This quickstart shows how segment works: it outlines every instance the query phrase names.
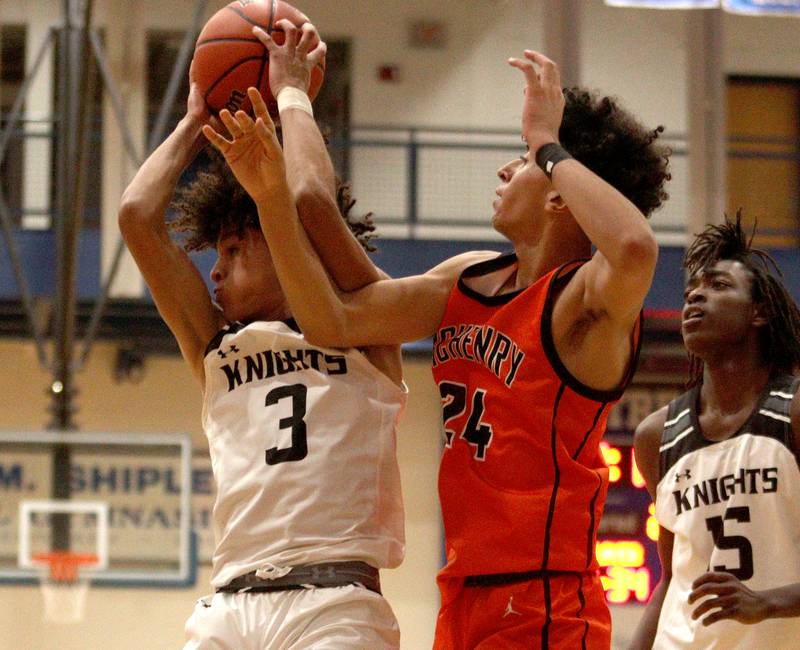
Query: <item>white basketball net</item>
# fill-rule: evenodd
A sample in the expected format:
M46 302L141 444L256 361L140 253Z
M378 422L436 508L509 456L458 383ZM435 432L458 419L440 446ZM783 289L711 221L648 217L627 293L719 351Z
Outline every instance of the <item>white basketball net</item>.
M44 606L43 617L45 621L55 623L76 623L84 620L86 598L90 584L93 566L86 566L85 562L76 561L68 557L59 559L53 558L43 565L39 573L40 583Z
M86 599L90 582L88 578L82 577L72 582L61 582L44 579L40 583L44 606L44 620L53 623L77 623L84 619Z

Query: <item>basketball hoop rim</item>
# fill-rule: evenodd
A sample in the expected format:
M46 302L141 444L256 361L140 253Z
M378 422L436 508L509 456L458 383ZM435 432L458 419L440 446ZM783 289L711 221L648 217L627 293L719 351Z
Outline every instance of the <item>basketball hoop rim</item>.
M88 580L93 569L99 568L100 560L99 555L91 553L77 553L61 550L35 554L30 557L32 563L40 565L43 575L43 579L56 583L72 583L82 579Z

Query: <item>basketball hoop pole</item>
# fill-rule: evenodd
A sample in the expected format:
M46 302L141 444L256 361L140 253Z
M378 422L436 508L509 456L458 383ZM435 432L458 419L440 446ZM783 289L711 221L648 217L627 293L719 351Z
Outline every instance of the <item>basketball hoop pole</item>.
M52 359L48 359L44 328L36 314L35 301L27 281L14 235L14 218L0 188L0 230L9 253L10 262L21 296L22 308L34 340L40 365L53 373L50 410L52 417L49 429L66 431L73 429L74 372L80 370L87 359L124 251L124 244L119 236L109 269L102 281L102 292L96 301L78 360L74 358L76 301L75 285L77 249L84 198L86 148L92 109L93 81L91 61L96 62L104 89L107 93L121 133L125 152L137 168L143 161L128 127L123 97L113 78L99 37L91 25L94 0L62 0L63 21L49 30L24 78L0 135L0 163L4 160L8 143L20 121L31 84L57 38L61 54L57 62L59 99L54 129L58 145L54 192L55 199L51 211L58 248L58 269L57 292L53 302L53 336L55 343ZM192 22L187 30L153 129L148 142L148 151L152 151L162 140L173 104L193 51L193 45L202 25L209 0L196 0Z
M57 236L57 288L54 316L54 350L51 412L53 416L49 428L61 431L70 431L76 427L73 420L74 376L72 361L75 334L77 251L84 202L89 118L93 104L93 68L89 54L89 42L94 0L62 0L64 21L58 39L60 55L58 59L58 160L56 184L55 229ZM70 498L70 449L63 444L53 449L52 466L52 498L66 500ZM52 548L58 550L70 549L70 523L68 518L55 514L52 531Z
M58 264L56 304L54 316L54 352L52 402L53 420L49 428L64 431L73 429L74 372L72 366L75 332L77 251L85 193L87 146L93 95L93 70L89 40L94 0L63 0L64 23L59 38L59 84L58 163L56 185L55 223L57 236L57 260ZM81 3L80 22L75 22ZM54 482L54 491L59 490L59 482ZM69 498L68 492L62 498Z

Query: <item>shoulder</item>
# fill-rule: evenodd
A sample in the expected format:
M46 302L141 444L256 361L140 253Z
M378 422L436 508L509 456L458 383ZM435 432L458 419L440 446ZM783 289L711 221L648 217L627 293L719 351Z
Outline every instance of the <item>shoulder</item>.
M634 437L634 443L638 450L639 447L645 448L654 447L657 449L660 443L667 416L669 406L667 405L652 413L642 420L635 430Z
M637 427L634 434L634 447L637 466L644 477L651 495L655 499L654 490L658 482L659 470L659 458L662 435L666 420L669 406L667 405L646 417Z
M472 251L460 254L452 257L432 268L428 273L430 275L447 276L448 277L457 278L464 270L473 265L491 259L496 258L501 254L496 251L485 251Z
M471 251L454 256L440 263L421 275L401 279L401 283L412 293L429 301L442 301L442 307L459 279L466 269L482 262L496 258L501 254L496 251Z
M792 433L795 445L795 449L800 450L800 392L799 387L800 381L800 377L794 377L791 386L794 391L790 407L790 416Z

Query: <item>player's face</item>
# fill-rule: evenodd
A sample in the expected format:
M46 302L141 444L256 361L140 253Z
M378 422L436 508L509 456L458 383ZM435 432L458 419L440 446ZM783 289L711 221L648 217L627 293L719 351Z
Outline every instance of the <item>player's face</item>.
M241 237L235 234L221 234L217 244L217 259L211 271L211 278L214 284L214 298L228 321L280 320L287 316L286 301L278 280L268 247L260 231L247 227Z
M510 239L517 240L516 233L522 235L531 233L531 222L545 204L548 191L552 189L547 178L531 158L530 151L506 164L496 172L502 183L496 189L497 197L492 204L494 212L492 220L493 228Z
M685 345L690 352L702 357L704 352L717 350L728 345L742 345L749 333L754 332L756 325L757 309L751 297L752 277L750 271L738 261L722 260L690 278L685 289L682 316L682 333Z

